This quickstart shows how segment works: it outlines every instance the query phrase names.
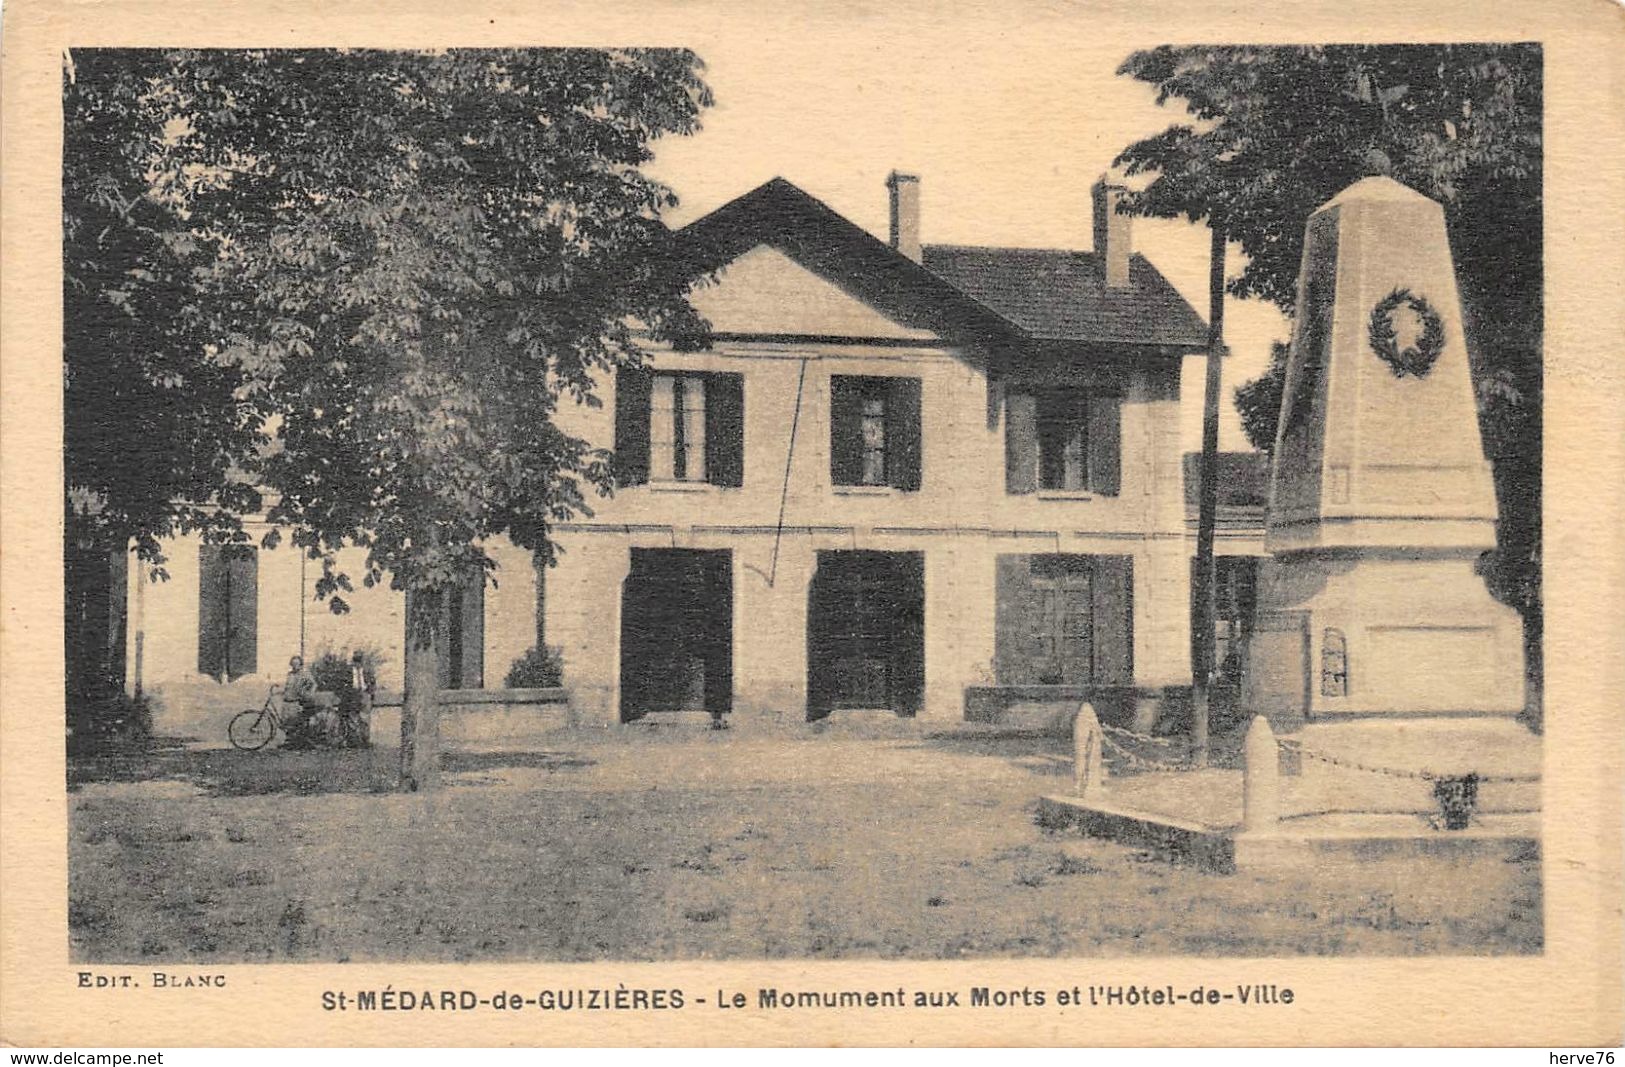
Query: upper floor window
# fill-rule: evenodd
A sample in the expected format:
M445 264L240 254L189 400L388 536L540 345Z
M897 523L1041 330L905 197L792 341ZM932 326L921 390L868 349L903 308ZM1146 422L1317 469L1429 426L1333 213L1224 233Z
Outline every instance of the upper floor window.
M921 476L920 379L911 377L836 376L831 377L831 481L837 486L889 486L905 490L918 490Z
M642 368L621 370L617 382L615 426L616 477L621 486L657 481L703 482L721 486L740 486L743 482L743 381L739 374L654 372Z
M678 375L658 374L652 379L650 425L650 477L655 480L706 481L705 433L706 391L704 378L697 375Z
M1034 389L1012 386L1006 393L1006 484L1008 493L1023 494L1038 491L1084 492L1113 497L1119 493L1121 459L1120 396L1074 387Z

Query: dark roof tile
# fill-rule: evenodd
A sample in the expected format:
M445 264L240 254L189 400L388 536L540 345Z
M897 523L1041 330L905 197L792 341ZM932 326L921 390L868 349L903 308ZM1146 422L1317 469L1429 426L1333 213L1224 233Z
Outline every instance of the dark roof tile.
M906 324L983 335L1013 335L1042 341L1085 342L1201 348L1207 328L1193 309L1143 255L1130 258L1130 286L1109 293L1104 290L1099 260L1093 253L1012 248L926 245L921 265L914 263L788 181L777 177L682 228L672 251L682 269L695 273L713 270L760 242L773 244L808 267L850 287Z
M1089 252L1014 248L926 245L923 266L1038 339L1200 347L1206 344L1206 326L1196 312L1150 262L1137 253L1130 260L1130 285L1119 291L1105 290L1099 256Z

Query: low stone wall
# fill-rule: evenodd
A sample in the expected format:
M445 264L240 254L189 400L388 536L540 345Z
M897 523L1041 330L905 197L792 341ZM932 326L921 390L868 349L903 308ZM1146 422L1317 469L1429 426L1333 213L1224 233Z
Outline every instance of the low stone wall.
M442 738L446 743L478 746L494 744L525 744L552 730L574 724L570 694L565 688L539 689L447 690L440 692ZM157 736L190 738L207 745L228 745L226 730L230 718L241 710L262 706L272 681L265 678L249 678L222 684L205 678L196 682L167 683L148 692L154 706L153 731ZM399 743L401 693L381 690L375 696L371 733L375 744L394 745Z
M1064 736L1069 735L1080 703L1092 704L1101 723L1145 732L1157 725L1167 726L1189 720L1190 687L1069 686L1053 685L968 686L964 692L964 721L992 724L1014 729L1035 730Z
M207 744L228 745L226 730L230 719L239 711L264 705L271 684L280 684L280 679L265 677L250 677L223 684L206 678L185 682L170 682L148 687L144 694L153 709L152 730L156 736L194 739Z
M567 690L563 688L536 689L444 690L440 692L442 744L475 747L528 745L537 742L548 732L576 724ZM371 729L373 744L391 746L399 744L402 694L380 691L375 697Z

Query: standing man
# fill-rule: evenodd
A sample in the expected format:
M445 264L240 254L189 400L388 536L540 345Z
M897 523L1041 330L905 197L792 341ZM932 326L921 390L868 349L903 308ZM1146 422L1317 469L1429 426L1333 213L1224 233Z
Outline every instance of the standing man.
M291 749L313 748L314 717L320 709L315 678L305 667L303 657L296 655L289 660L289 670L282 693L285 710L284 717L287 739L283 747Z
M340 738L345 747L367 747L370 743L370 716L376 684L375 673L366 667L363 653L358 649L353 652L347 682L339 692Z

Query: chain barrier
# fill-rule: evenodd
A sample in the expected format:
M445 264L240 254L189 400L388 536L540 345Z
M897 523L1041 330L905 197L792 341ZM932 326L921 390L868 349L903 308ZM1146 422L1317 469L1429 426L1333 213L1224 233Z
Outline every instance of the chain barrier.
M1184 739L1173 737L1157 737L1138 733L1124 728L1101 723L1102 732L1127 738L1137 742L1146 743L1165 748L1169 748L1181 743Z
M1193 769L1189 762L1173 763L1151 759L1138 754L1113 739L1119 737L1168 749L1180 743L1183 739L1168 737L1153 737L1112 725L1100 724L1105 750L1136 769L1165 772L1183 772ZM1426 770L1413 770L1370 765L1307 748L1297 741L1277 739L1279 748L1306 758L1345 769L1395 778L1433 782L1466 776L1446 775ZM1477 774L1477 781L1482 784L1533 784L1541 781L1540 775L1493 775Z
M1119 744L1103 732L1101 736L1104 752L1117 756L1133 768L1138 770L1164 772L1185 772L1194 769L1187 763L1167 763L1142 757Z
M1299 742L1278 739L1277 744L1282 750L1296 753L1301 757L1346 769L1389 777L1434 782L1465 777L1465 775L1445 775L1426 770L1417 771L1369 765L1346 759L1336 757L1305 747ZM1475 779L1482 784L1522 784L1537 783L1541 780L1539 775L1505 775L1499 776L1478 774Z

